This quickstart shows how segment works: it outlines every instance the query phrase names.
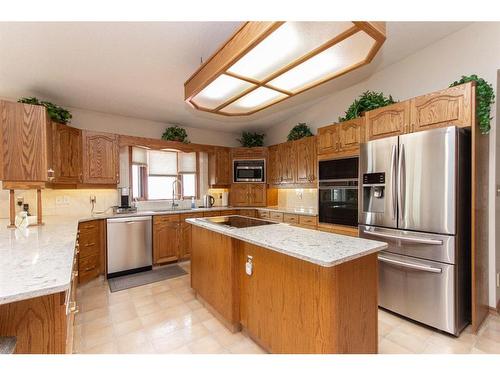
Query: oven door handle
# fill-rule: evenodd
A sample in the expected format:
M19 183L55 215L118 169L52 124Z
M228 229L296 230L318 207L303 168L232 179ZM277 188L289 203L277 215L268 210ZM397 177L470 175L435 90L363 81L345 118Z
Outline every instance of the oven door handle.
M410 263L389 258L385 257L381 255L378 255L378 260L382 262L411 269L416 270L434 273L442 273L442 269L430 266L412 263Z
M366 234L376 236L383 238L393 239L400 240L408 242L424 244L433 245L443 245L443 241L441 240L430 239L414 237L409 237L394 235L375 232L367 230L363 230L363 233Z

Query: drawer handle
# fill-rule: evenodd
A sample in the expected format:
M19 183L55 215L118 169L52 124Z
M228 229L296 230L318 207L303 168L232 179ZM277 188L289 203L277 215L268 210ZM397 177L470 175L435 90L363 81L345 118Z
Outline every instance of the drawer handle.
M92 270L96 268L96 265L94 265L94 266L86 268L84 271L85 272L91 271Z
M379 255L377 260L387 263L407 268L417 270L435 273L441 273L442 269L429 266L411 263L409 263L397 260L384 257Z
M78 271L74 271L73 273L73 277L75 278L78 277L78 273L79 275Z
M79 309L76 303L76 302L72 301L74 302L70 302L70 309L69 309L71 313L76 314L79 312Z
M96 243L94 242L90 242L92 243L88 243L83 246L88 247L96 245Z

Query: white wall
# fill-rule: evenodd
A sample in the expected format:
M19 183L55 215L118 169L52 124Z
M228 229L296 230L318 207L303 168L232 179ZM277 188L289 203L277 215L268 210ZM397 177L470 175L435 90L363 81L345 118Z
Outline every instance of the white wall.
M476 74L485 79L493 85L496 93L497 79L497 71L500 67L500 23L475 23L448 36L404 59L376 73L365 81L327 97L323 100L314 104L307 110L273 127L267 131L266 144L276 144L284 141L290 129L299 122L306 122L313 130L337 121L356 97L366 90L382 91L387 94L391 94L395 99L402 100L444 88L463 75ZM490 259L490 293L489 298L490 306L496 306L495 253L495 176L496 130L493 121L490 139L490 218L489 223L490 237L489 241ZM492 116L495 116L495 106L492 106Z

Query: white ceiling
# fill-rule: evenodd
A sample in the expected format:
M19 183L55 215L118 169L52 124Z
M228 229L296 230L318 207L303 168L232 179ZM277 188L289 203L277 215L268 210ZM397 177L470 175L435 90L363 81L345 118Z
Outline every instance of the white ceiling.
M387 22L387 40L372 64L250 116L237 118L232 118L196 111L183 101L183 83L200 65L200 58L206 59L237 29L241 22L76 23L0 23L0 97L16 98L23 96L35 96L52 101L60 105L194 127L236 132L246 129L267 128L285 120L317 101L326 95L362 81L375 72L468 25L466 22Z

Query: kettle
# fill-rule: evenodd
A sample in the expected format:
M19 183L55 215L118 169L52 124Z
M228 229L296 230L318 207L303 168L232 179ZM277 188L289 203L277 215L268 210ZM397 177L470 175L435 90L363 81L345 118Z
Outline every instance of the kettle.
M215 198L212 196L207 194L203 196L203 206L207 208L209 208L213 206L215 202Z

